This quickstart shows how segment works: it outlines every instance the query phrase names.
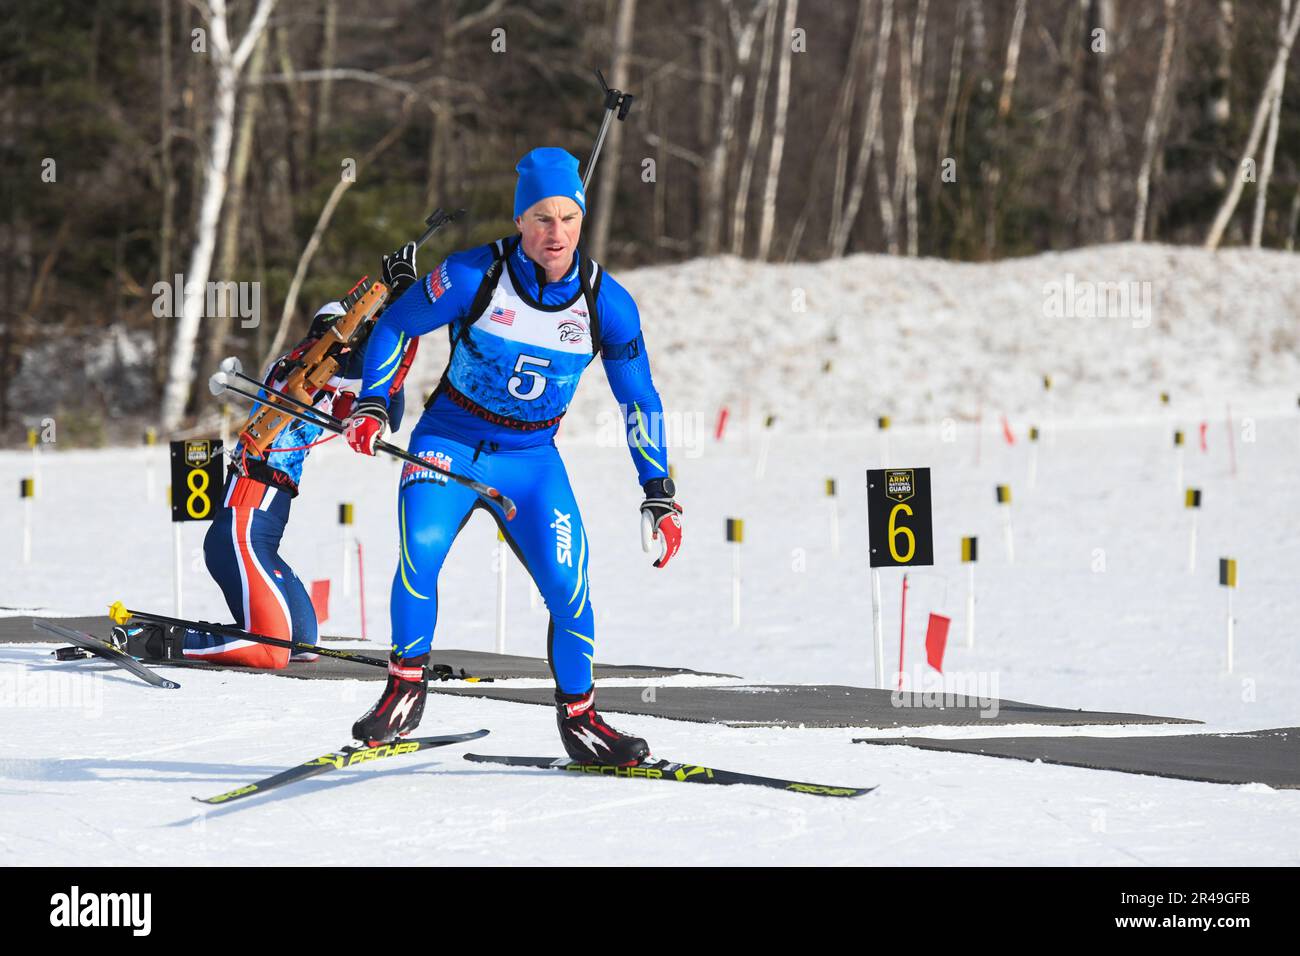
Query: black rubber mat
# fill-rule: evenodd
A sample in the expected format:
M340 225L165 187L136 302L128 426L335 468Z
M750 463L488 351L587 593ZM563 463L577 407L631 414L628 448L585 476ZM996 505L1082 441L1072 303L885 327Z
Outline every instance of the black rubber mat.
M1300 728L1294 727L1238 733L1133 737L1016 737L948 740L929 738L859 738L854 742L881 745L902 745L930 750L1016 759L1087 768L1227 784L1261 783L1275 788L1300 788Z
M921 695L897 694L890 691L831 685L779 685L775 686L651 687L623 686L601 688L596 696L601 711L735 726L888 728L922 726L1037 724L1050 726L1199 723L1193 720L1133 714L1080 711L1005 700L990 700L987 706L925 706ZM553 706L550 688L513 689L488 685L460 686L440 684L432 690L523 703Z
M516 678L552 679L546 659L464 650L435 648L431 663L447 665L458 678L462 675L497 680ZM189 661L150 666L221 670L258 674L269 674L305 679L382 679L387 675L384 668L323 657L312 663L292 663L278 671ZM603 678L649 679L685 675L715 677L735 677L732 675L703 673L684 668L661 667L649 665L615 665L595 663L595 677ZM32 625L33 617L0 617L0 643L55 643L59 638ZM110 626L107 617L83 618L50 617L51 621L101 637L108 636ZM370 644L345 648L370 657L387 659L388 648L384 645Z

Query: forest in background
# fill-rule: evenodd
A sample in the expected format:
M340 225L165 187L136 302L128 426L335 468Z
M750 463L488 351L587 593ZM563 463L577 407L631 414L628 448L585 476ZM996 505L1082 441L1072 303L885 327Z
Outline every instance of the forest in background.
M314 307L378 270L379 256L415 236L434 206L470 211L421 250L422 270L448 251L510 233L515 161L534 145L562 145L586 162L603 111L593 68L637 98L627 122L614 125L591 190L584 242L613 269L724 254L765 261L821 260L864 252L981 261L1123 240L1292 248L1300 214L1296 106L1288 68L1300 16L1289 0L573 0L377 0L361 5L322 0L9 0L0 24L0 284L0 439L13 446L36 418L58 413L64 441L96 443L112 420L157 421L178 365L199 377L184 387L181 426L207 394L201 384L222 354L239 354L251 365L301 335ZM237 318L155 316L155 283L197 273L207 280L257 284L262 319L251 329Z

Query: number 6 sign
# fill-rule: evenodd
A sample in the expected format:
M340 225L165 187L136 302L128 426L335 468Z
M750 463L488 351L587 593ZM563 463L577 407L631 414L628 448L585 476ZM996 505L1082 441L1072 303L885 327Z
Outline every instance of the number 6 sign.
M930 468L913 468L909 469L876 469L867 471L870 567L933 565L932 519L930 491Z

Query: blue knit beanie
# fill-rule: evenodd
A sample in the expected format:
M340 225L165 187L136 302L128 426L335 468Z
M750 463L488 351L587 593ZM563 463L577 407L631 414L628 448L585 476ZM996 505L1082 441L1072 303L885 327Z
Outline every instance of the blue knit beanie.
M516 168L519 175L514 198L514 216L519 217L538 201L555 196L563 196L576 202L585 214L585 198L578 170L578 160L564 149L552 147L540 147L532 150L521 159Z

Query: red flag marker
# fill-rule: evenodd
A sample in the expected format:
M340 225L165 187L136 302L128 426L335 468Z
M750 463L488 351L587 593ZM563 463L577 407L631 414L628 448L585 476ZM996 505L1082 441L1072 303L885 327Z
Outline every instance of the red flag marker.
M925 643L928 663L937 671L942 672L942 665L950 622L950 618L942 615L931 613L929 617Z
M329 600L331 583L329 579L314 580L311 585L310 599L314 609L318 624L322 624L329 619Z
M1202 421L1199 426L1199 435L1200 449L1203 453L1207 451L1207 436L1208 422Z
M715 440L722 441L729 415L729 409L724 405L719 412L715 429Z
M1002 427L1005 440L1008 445L1015 445L1015 437L1013 432L1005 415L1004 414L1001 418Z

